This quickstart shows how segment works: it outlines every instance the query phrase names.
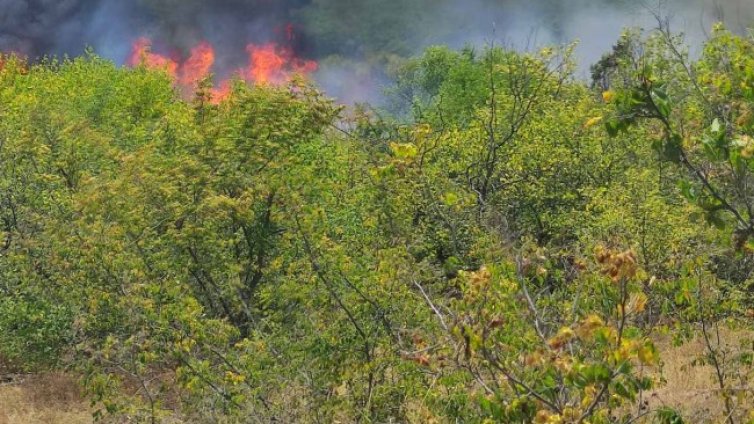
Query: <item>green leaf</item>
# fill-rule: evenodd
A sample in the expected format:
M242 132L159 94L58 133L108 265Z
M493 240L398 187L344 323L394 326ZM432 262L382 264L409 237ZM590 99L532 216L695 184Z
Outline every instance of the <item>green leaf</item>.
M678 134L672 134L663 141L653 143L653 148L657 150L663 160L674 163L678 163L681 161L682 147L682 137Z
M713 134L717 134L721 133L722 129L722 127L718 118L715 118L712 123L710 129Z
M659 424L684 424L684 421L681 416L679 412L671 408L663 407L658 410L656 414Z
M666 93L659 89L655 89L651 91L651 97L653 102L657 108L658 112L665 118L669 118L671 112L671 108L669 99Z
M635 391L631 390L625 385L621 382L614 382L613 389L616 394L624 398L628 399L632 401L635 399Z
M691 202L695 202L697 199L697 194L696 189L690 182L682 179L679 183L679 187L684 198Z

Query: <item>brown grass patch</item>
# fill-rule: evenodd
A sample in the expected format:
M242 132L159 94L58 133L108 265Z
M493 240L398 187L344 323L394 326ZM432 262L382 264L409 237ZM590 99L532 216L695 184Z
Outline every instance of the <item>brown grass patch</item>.
M659 384L653 391L645 395L652 409L665 406L677 409L688 423L712 423L723 422L726 416L724 403L714 368L711 364L699 364L697 360L706 353L707 348L702 337L699 334L696 338L680 346L673 346L669 340L661 340L658 344L662 360L662 367L659 373L664 382ZM745 350L751 351L751 345L741 347L741 340L752 339L752 333L732 330L720 327L720 347L727 351L725 369L729 377L739 376L752 376L752 366L742 366L732 361L732 357ZM738 419L744 416L754 407L751 394L754 386L747 382L748 378L741 380L728 378L728 387L734 388L740 396L734 400L735 415ZM717 349L717 338L713 337L711 341Z
M11 382L0 386L0 424L81 424L93 422L91 411L86 401L82 398L78 384L70 377L60 373L51 373L42 375L14 376Z

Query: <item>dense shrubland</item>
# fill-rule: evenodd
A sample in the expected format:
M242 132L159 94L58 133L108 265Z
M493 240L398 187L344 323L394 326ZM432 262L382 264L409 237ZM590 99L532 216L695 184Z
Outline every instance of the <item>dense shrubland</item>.
M702 338L704 349L688 362L715 369L709 384L723 416L708 418L736 424L750 419L752 249L754 232L754 40L716 27L700 58L690 59L678 37L663 28L648 34L627 33L593 70L592 85L575 79L570 46L523 54L494 47L454 51L438 46L401 65L390 92L391 113L342 109L302 80L279 88L235 85L231 98L215 106L205 86L188 102L175 92L167 75L144 69L125 70L92 55L31 65L7 56L0 64L0 355L22 369L62 368L78 373L102 420L125 417L140 423L179 417L191 422L391 422L682 423L683 407L648 402L646 393L664 384L658 341ZM735 334L740 348L720 343L721 334Z

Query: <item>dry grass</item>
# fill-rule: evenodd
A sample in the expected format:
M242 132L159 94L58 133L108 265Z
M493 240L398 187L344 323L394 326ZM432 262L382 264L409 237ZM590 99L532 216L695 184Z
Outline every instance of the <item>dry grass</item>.
M649 369L644 371L660 378L663 382L652 391L643 395L651 410L665 406L679 410L688 423L723 423L725 418L724 403L719 392L714 367L710 365L701 365L695 362L707 349L702 337L697 338L680 346L675 346L667 339L657 341L663 364L659 369ZM5 382L3 376L9 375L0 362L0 424L80 424L93 422L90 408L86 400L82 398L77 384L71 377L58 373L17 377ZM721 329L720 336L720 345L732 355L741 349L751 350L751 344L742 347L740 341L753 338L751 333ZM736 415L741 418L754 408L754 385L743 380L744 388L738 380L731 384L746 396L735 399ZM738 366L730 361L726 367L729 374L754 375L754 368ZM427 412L416 409L415 422L433 422Z
M674 346L667 340L659 341L658 346L661 352L662 368L659 374L665 382L646 395L651 408L666 406L679 410L687 422L698 423L723 423L726 417L724 403L720 393L715 368L710 364L700 365L695 361L706 352L706 346L702 337L698 337L682 346ZM735 400L736 417L745 416L754 406L751 395L754 388L751 384L741 387L739 382L733 381L729 387L736 387L743 396ZM720 328L720 345L733 354L741 350L740 341L747 338L751 339L752 335L739 331L734 331ZM729 361L726 367L728 373L751 374L753 370L749 367L743 367Z
M81 424L93 422L92 415L87 403L81 396L78 386L74 380L64 374L52 373L51 374L16 377L10 382L0 385L0 424Z

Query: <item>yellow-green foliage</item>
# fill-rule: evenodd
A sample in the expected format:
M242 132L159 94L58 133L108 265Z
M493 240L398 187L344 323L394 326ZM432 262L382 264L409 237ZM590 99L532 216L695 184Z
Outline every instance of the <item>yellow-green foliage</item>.
M575 79L570 46L524 54L493 47L481 51L432 48L403 67L391 92L399 99L392 119L361 110L345 111L300 80L283 87L250 87L237 82L228 101L214 106L201 97L188 101L175 92L167 75L143 69L123 69L94 56L30 65L14 58L0 58L0 355L31 369L62 366L79 372L100 418L112 413L144 423L181 416L189 422L497 422L578 423L634 422L644 416L666 423L683 422L673 407L642 404L646 392L662 382L656 336L672 332L678 343L698 332L708 338L719 324L748 328L751 262L754 87L752 40L717 29L699 61L690 61L672 34L660 31L645 38L629 33L595 70L595 88ZM731 388L747 384L751 345L736 357L708 342L702 362L718 370L714 383L729 420L744 420L746 400Z

